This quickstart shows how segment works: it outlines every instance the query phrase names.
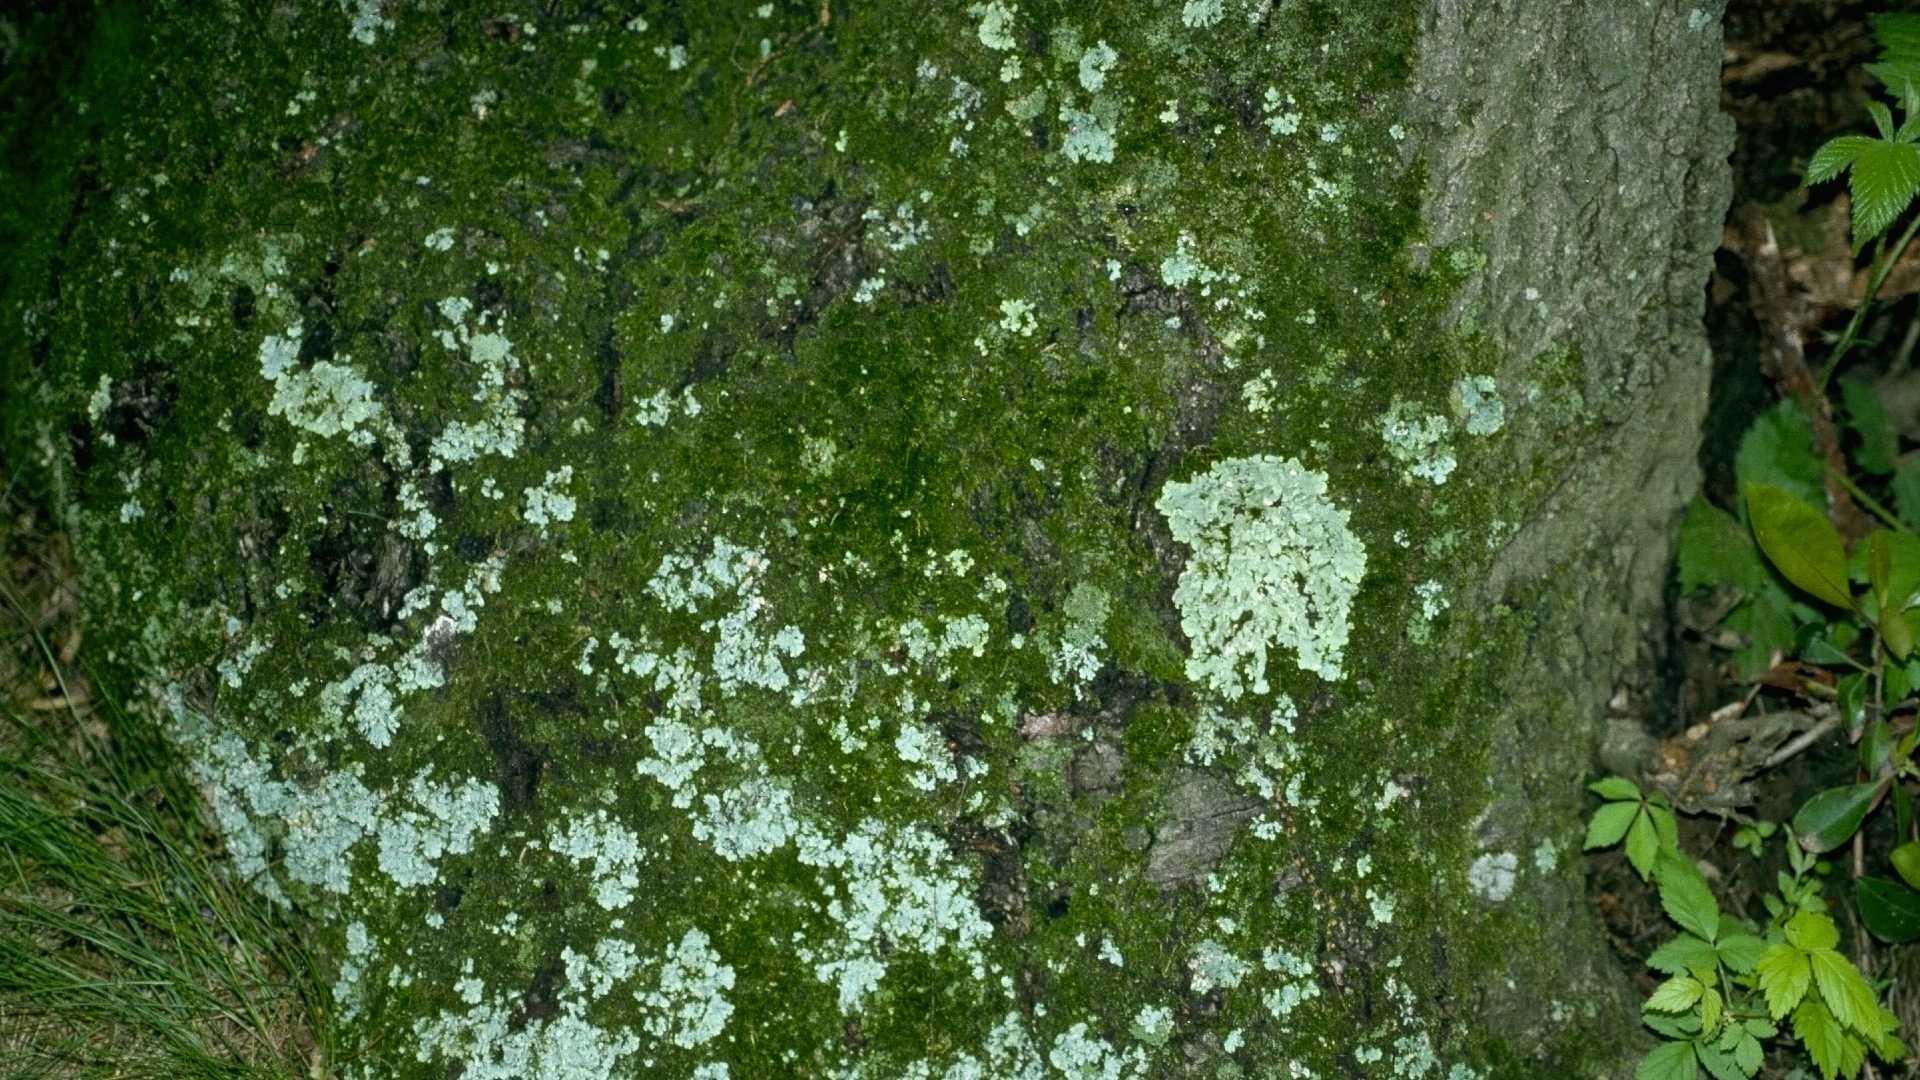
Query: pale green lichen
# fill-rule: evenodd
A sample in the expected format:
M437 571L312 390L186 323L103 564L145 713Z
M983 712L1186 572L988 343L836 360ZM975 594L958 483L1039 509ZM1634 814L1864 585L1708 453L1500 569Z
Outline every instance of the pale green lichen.
M1340 679L1353 602L1365 569L1366 548L1348 527L1348 513L1327 498L1327 476L1290 459L1261 455L1220 461L1189 482L1167 482L1156 504L1175 540L1190 547L1189 557L1173 596L1194 652L1186 664L1187 674L1227 700L1268 692L1267 669L1269 647L1291 648L1299 668L1328 679Z
M1477 436L1486 436L1498 432L1504 424L1505 414L1504 404L1498 392L1497 382L1491 376L1475 375L1461 378L1454 385L1451 396L1453 410L1469 434Z
M1427 480L1436 485L1444 484L1456 467L1456 459L1446 445L1449 427L1445 418L1435 414L1422 415L1416 407L1396 397L1382 420L1382 436L1393 458L1405 466L1409 477Z
M352 367L320 359L303 371L295 367L303 336L303 324L296 322L284 334L267 336L260 345L259 356L262 375L273 383L273 396L268 407L269 414L284 417L291 425L323 438L341 434L355 435L357 427L381 414L381 406L373 397L373 386Z

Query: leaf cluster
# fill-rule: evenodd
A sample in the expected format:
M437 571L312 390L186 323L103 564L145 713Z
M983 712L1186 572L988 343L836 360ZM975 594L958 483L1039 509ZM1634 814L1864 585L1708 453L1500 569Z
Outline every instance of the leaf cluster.
M1764 929L1722 910L1700 870L1676 845L1671 808L1624 777L1608 777L1590 786L1604 800L1587 829L1587 849L1624 844L1636 870L1655 885L1664 911L1680 932L1649 955L1648 966L1666 976L1643 1005L1642 1020L1664 1040L1638 1063L1635 1080L1697 1080L1702 1073L1716 1080L1752 1080L1764 1062L1769 1040L1797 1040L1825 1080L1858 1076L1869 1054L1891 1063L1904 1060L1907 1050L1897 1035L1897 1020L1854 964L1838 951L1839 935L1822 899L1818 874L1825 867L1795 843L1788 845L1793 874L1781 873L1777 892L1767 897L1771 919ZM1765 838L1753 831L1755 851ZM1920 868L1920 850L1911 859Z

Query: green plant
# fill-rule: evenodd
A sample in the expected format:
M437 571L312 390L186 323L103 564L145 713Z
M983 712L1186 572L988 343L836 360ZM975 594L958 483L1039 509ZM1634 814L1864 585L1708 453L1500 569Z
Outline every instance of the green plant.
M332 1055L325 1015L327 988L284 914L231 872L218 838L170 745L153 726L111 705L74 705L58 661L25 616L29 608L0 580L0 593L27 630L19 636L58 682L70 708L26 713L0 705L0 1056L8 1076L292 1077L321 1075ZM14 686L0 686L0 703L13 696Z
M1920 55L1920 14L1884 14L1873 19L1874 34L1883 48L1879 61L1867 68L1899 99L1903 120L1896 126L1887 105L1871 101L1867 107L1878 136L1845 135L1829 140L1815 152L1804 175L1807 186L1830 181L1849 171L1854 254L1878 239L1865 297L1827 359L1818 385L1824 389L1843 358L1855 344L1870 303L1920 227L1920 216L1914 219L1889 250L1885 234L1920 191Z
M1869 1053L1889 1062L1903 1060L1907 1051L1896 1035L1897 1021L1856 966L1837 950L1839 935L1822 894L1826 865L1794 843L1786 844L1792 873L1780 873L1776 890L1764 898L1769 917L1763 926L1722 910L1696 864L1679 850L1671 809L1657 792L1644 794L1633 782L1617 776L1597 781L1591 788L1605 800L1591 820L1585 843L1589 850L1623 844L1637 872L1656 886L1663 909L1680 931L1648 956L1647 966L1667 976L1643 1004L1642 1020L1664 1040L1640 1061L1635 1080L1694 1080L1703 1071L1716 1080L1746 1080L1758 1074L1768 1041L1798 1041L1825 1078L1857 1075ZM1757 854L1766 841L1757 828L1751 842Z

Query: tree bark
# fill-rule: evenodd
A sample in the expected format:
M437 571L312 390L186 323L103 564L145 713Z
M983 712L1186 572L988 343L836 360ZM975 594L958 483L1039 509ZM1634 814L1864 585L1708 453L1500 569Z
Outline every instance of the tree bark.
M1717 113L1718 4L1205 0L1145 6L774 3L626 11L553 3L537 14L361 0L336 5L96 10L86 51L57 94L28 90L35 46L76 32L27 20L8 143L34 149L9 181L7 449L50 494L85 559L91 642L105 679L157 711L186 749L241 873L312 920L354 1069L417 1076L1622 1076L1636 1043L1634 1002L1584 903L1582 795L1610 696L1646 663L1706 400L1702 289L1728 195L1729 124Z

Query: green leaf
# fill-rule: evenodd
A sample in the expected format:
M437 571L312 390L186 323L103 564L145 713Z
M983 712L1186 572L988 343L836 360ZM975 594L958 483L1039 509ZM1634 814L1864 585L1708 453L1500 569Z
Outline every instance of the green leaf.
M1740 492L1756 482L1770 484L1783 488L1804 502L1818 503L1825 499L1823 460L1815 449L1811 425L1795 403L1782 401L1756 418L1743 436L1735 460L1736 481ZM1743 497L1738 510L1743 521L1750 521L1751 515Z
M1850 733L1856 729L1863 719L1868 685L1868 675L1864 671L1841 677L1836 687L1836 706Z
M1857 884L1857 901L1862 921L1872 933L1884 940L1894 943L1905 943L1920 938L1920 894L1900 883L1878 877L1862 877Z
M1777 1026L1765 1018L1753 1017L1744 1021L1744 1025L1749 1032L1758 1039L1770 1039L1775 1037L1778 1032Z
M1643 879L1649 878L1660 849L1659 838L1648 814L1643 813L1634 817L1626 836L1625 849L1628 859Z
M1856 252L1886 229L1907 207L1920 187L1920 148L1910 143L1872 140L1855 153L1851 164L1850 187L1853 203L1853 244Z
M1721 938L1716 947L1719 958L1732 972L1744 974L1753 970L1766 948L1766 943L1761 939L1750 934L1734 933Z
M1892 499L1896 516L1909 527L1920 528L1920 456L1900 464L1896 469L1891 484Z
M1658 947L1647 959L1646 964L1655 970L1671 975L1691 971L1697 974L1703 971L1710 971L1716 963L1716 951L1713 945L1690 933L1682 933Z
M1920 538L1905 532L1886 530L1886 541L1890 560L1887 607L1896 609L1903 608L1920 590Z
M1718 1049L1710 1044L1696 1043L1695 1048L1700 1064L1714 1080L1745 1080L1747 1074L1740 1070L1731 1054Z
M1606 800L1613 801L1629 800L1637 803L1641 798L1641 791L1635 783L1627 778L1615 775L1598 780L1588 785L1589 789Z
M1715 899L1696 865L1685 856L1664 852L1657 860L1655 877L1663 907L1678 926L1711 943L1718 935L1720 913Z
M1688 1040L1699 1034L1700 1029L1698 1019L1691 1014L1673 1015L1642 1010L1641 1019L1646 1026L1657 1033L1673 1039Z
M1656 835L1663 850L1678 851L1678 838L1677 821L1672 810L1666 806L1651 802L1647 806L1647 813L1654 826Z
M1829 667L1851 668L1855 666L1853 659L1842 649L1823 634L1809 635L1800 650L1801 658L1811 663Z
M1885 475L1892 472L1897 451L1897 438L1881 401L1868 384L1858 379L1842 379L1840 386L1846 417L1845 424L1859 436L1860 444L1853 454L1853 460L1863 470L1874 475Z
M1734 659L1743 679L1752 679L1767 669L1775 651L1786 652L1793 647L1795 632L1792 611L1794 606L1782 587L1772 584L1770 579L1769 586L1733 611L1723 623L1728 629L1747 638L1750 644L1736 652Z
M1843 1026L1853 1028L1871 1036L1878 1034L1878 1002L1872 990L1851 962L1834 950L1826 949L1809 952L1809 961L1815 982L1828 1009Z
M1767 558L1791 582L1813 596L1842 608L1852 608L1852 599L1847 583L1847 562L1842 539L1825 515L1776 485L1757 483L1747 486L1747 504L1756 539Z
M1868 775L1878 775L1890 762L1894 745L1892 735L1884 718L1877 718L1863 726L1863 731L1858 750L1858 757L1862 767Z
M1636 1069L1635 1080L1697 1080L1698 1070L1694 1046L1691 1042L1667 1042L1658 1047L1643 1058Z
M1690 503L1682 524L1677 553L1677 568L1680 587L1684 593L1721 585L1732 585L1752 594L1770 585L1772 580L1749 530L1731 515L1707 502L1704 498L1697 497Z
M1689 975L1675 975L1659 985L1645 1003L1644 1008L1661 1012L1674 1013L1684 1012L1700 999L1705 989L1701 982Z
M1892 140L1895 130L1890 111L1885 104L1877 101L1869 101L1866 106L1877 131L1880 136L1880 140Z
M1906 884L1915 888L1920 888L1920 841L1908 841L1889 852L1889 860Z
M1805 954L1792 946L1782 943L1770 946L1762 956L1755 969L1772 1017L1778 1019L1787 1015L1804 997L1811 983L1811 972Z
M1810 852L1820 853L1832 850L1847 841L1859 827L1878 794L1882 785L1877 781L1827 789L1815 795L1804 804L1793 819L1793 829L1800 844Z
M1890 59L1866 65L1864 69L1881 81L1893 93L1902 93L1907 86L1920 85L1920 59L1909 58L1894 60Z
M1599 807L1590 821L1583 847L1587 850L1609 847L1619 842L1640 814L1642 808L1638 802L1610 802Z
M1819 148L1809 161L1803 183L1808 186L1831 180L1845 171L1863 147L1876 141L1870 137L1859 135L1843 135L1830 140Z
M1885 51L1883 57L1920 56L1920 14L1904 13L1882 13L1873 15L1870 20L1873 35Z
M1802 912L1786 923L1785 934L1789 944L1804 951L1836 948L1839 940L1838 930L1830 917L1812 912Z
M1824 1077L1828 1080L1840 1072L1845 1059L1844 1032L1826 1008L1816 1001L1810 999L1801 1003L1792 1016L1795 1033Z
M1906 612L1896 608L1891 608L1882 613L1879 623L1879 628L1888 650L1897 661L1904 661L1912 653L1914 643L1912 629Z
M1750 1032L1744 1034L1736 1044L1733 1052L1736 1063L1746 1077L1754 1076L1764 1060L1764 1051L1759 1041Z

